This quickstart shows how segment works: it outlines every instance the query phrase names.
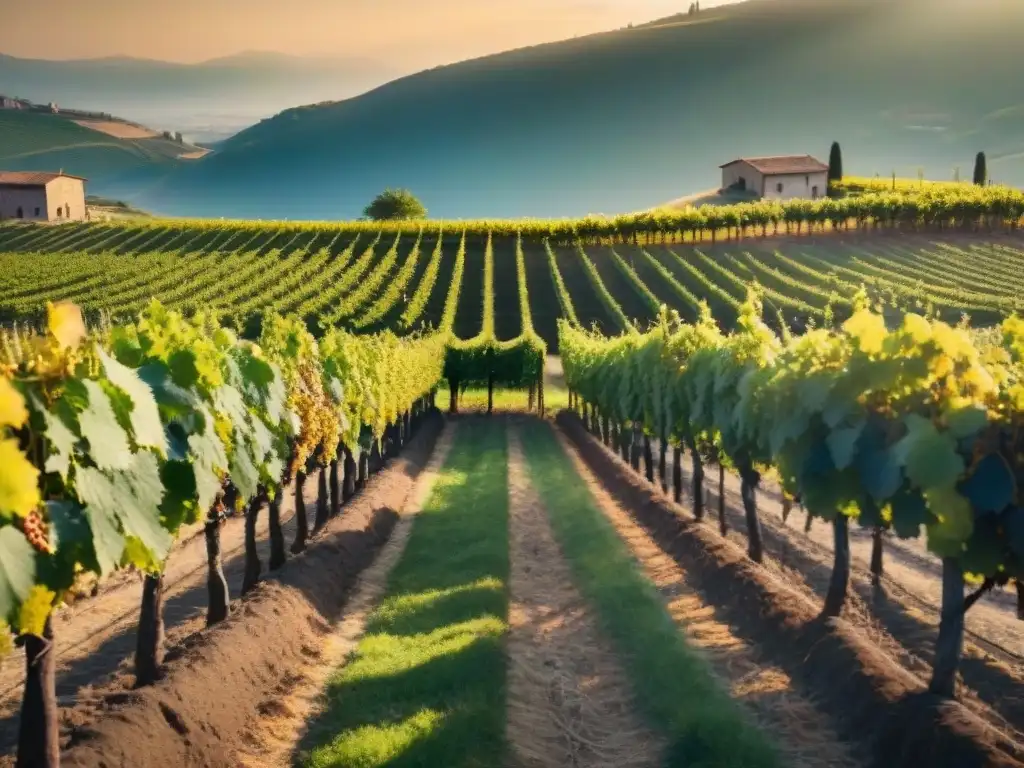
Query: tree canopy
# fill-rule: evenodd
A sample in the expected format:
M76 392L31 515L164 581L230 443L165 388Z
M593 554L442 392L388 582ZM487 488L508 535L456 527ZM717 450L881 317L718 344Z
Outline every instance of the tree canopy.
M979 152L976 157L973 179L974 184L981 186L985 186L988 180L987 167L987 160L984 152Z
M841 148L838 142L833 142L831 149L829 163L828 182L841 181L843 178L843 161Z
M408 190L404 189L388 189L378 195L364 210L364 216L376 221L426 218L427 210L419 199Z

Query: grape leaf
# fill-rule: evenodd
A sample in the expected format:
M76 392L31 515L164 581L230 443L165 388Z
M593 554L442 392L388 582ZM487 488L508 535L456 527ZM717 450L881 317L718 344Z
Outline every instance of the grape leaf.
M952 411L946 414L946 418L951 434L959 440L974 435L987 425L987 414L986 409L972 405Z
M50 450L50 454L46 460L44 468L46 472L57 472L66 482L72 456L78 439L74 433L68 428L59 414L51 413L37 400L33 399L33 408L42 416L45 426L46 436Z
M212 418L204 434L194 434L188 438L189 450L195 476L198 502L201 510L207 510L213 503L220 489L222 474L226 472L228 463L223 446L212 429Z
M931 421L915 414L909 414L904 421L908 429L907 434L893 446L892 453L897 462L904 466L907 476L914 484L923 489L941 487L952 488L964 469L964 462L956 451L956 442L950 434L939 432Z
M927 525L929 550L942 557L956 557L961 553L963 544L968 540L973 529L973 516L969 502L952 487L942 486L926 490L924 494L931 514L934 519Z
M129 397L133 406L130 415L131 423L137 445L154 449L162 456L166 456L166 440L153 390L141 380L135 371L123 365L99 348L98 353L108 380Z
M920 535L921 526L927 524L930 518L927 504L921 493L903 485L890 499L893 529L899 538L904 539L915 538Z
M0 521L9 520L12 515L25 516L38 507L40 500L38 485L39 472L22 453L14 439L0 440L0 502Z
M97 382L87 379L83 383L88 394L89 404L77 417L82 436L89 442L89 455L99 468L105 470L124 469L131 465L132 456L125 431L119 424L114 410L106 394Z
M843 470L850 466L854 458L857 443L866 423L863 421L853 426L835 429L827 436L827 441L836 469Z
M81 507L72 501L64 500L51 500L46 502L47 516L51 523L51 537L53 546L60 551L62 558L75 562L79 562L90 554L92 534Z
M98 470L89 468L81 469L76 476L76 486L80 499L97 513L103 513L118 520L121 524L120 530L126 537L132 536L138 539L152 554L155 560L161 561L166 557L172 542L171 536L161 525L159 508L164 493L156 456L148 452L142 452L133 456L128 468L108 475Z
M56 595L53 591L40 583L32 586L28 595L23 601L18 612L17 629L20 635L29 635L42 636L46 622L52 610Z
M882 513L882 507L869 498L861 501L859 505L860 509L860 513L857 517L858 524L863 527L867 527L886 526L886 521Z
M21 602L28 598L36 579L36 553L20 531L11 526L0 526L0 620L4 620L13 625L17 624L18 618L17 614Z
M184 388L175 383L169 367L161 361L150 361L136 371L139 377L152 391L160 412L166 421L177 418L182 418L200 408L202 404L200 400L193 390Z
M247 501L256 494L259 480L259 474L251 456L249 442L237 445L231 460L230 473L231 480L237 488L243 500Z
M105 576L117 568L121 560L125 547L125 539L117 528L115 520L109 516L106 510L98 507L87 507L84 512L92 533L92 544L99 576Z
M80 307L70 302L60 302L48 307L48 327L49 331L63 349L75 347L86 337L86 330Z
M184 389L190 389L198 383L200 376L198 371L196 354L191 350L177 350L169 356L167 363L170 370L172 380L175 384Z
M876 503L882 503L896 493L903 481L902 471L891 455L889 450L881 447L859 451L856 461L856 466L860 476L860 480L865 490Z
M197 509L197 488L194 467L189 461L173 461L165 462L161 468L162 483L167 490L161 506L165 527L172 532L176 532L185 522L194 522Z
M126 536L125 541L125 548L122 557L122 563L131 565L147 573L159 573L162 569L164 559L158 557L137 538L133 536Z
M966 572L983 576L995 575L1003 563L1005 555L1003 544L1000 538L997 525L993 522L995 518L989 517L978 521L973 533L967 542L966 548L960 557L962 566Z
M28 417L28 413L22 395L5 377L0 376L0 427L10 427L19 428L23 426Z
M251 420L243 398L240 392L233 387L225 385L217 388L214 394L214 406L216 411L228 417L236 431L244 433L248 431Z
M969 477L960 484L960 491L969 501L977 514L998 513L1011 504L1016 496L1016 483L1009 467L1001 455L993 453L985 456L977 463Z

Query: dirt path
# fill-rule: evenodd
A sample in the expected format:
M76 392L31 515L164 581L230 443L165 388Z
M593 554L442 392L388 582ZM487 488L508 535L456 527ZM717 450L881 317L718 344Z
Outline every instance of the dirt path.
M766 733L772 734L787 764L796 768L820 768L825 766L852 768L866 764L852 746L841 741L834 726L809 695L799 689L784 670L760 658L757 648L745 643L689 583L686 571L673 559L659 548L652 538L608 494L561 431L556 430L560 441L581 477L585 479L598 506L629 547L644 573L661 593L669 613L692 645L704 651L711 666L735 699L741 703Z
M71 707L80 697L80 689L100 681L119 669L134 654L139 606L141 601L141 575L118 577L94 596L80 601L57 613L54 626L58 659L56 690L61 707ZM167 568L165 594L165 620L169 645L202 626L207 602L207 562L204 536L200 534L185 541L172 552ZM0 672L0 755L12 752L16 745L24 671L23 654L19 653L4 659ZM234 599L239 593L244 567L244 521L240 516L227 521L221 531L225 575ZM282 501L282 519L286 538L289 542L294 529L294 486L289 486ZM269 557L268 516L264 508L258 525L259 553L265 570ZM315 509L317 477L307 477L304 492L311 520Z
M574 586L569 569L554 539L543 503L528 479L521 443L514 425L509 430L510 595L508 652L509 660L507 734L511 752L509 765L513 768L562 768L569 765L590 768L640 768L657 765L666 744L642 722L633 703L630 685L611 648L601 636L586 603Z
M239 756L239 765L245 768L287 768L295 763L297 756L296 749L306 732L307 725L318 713L323 705L322 693L329 678L357 646L364 633L367 618L386 589L389 575L404 551L416 516L426 502L438 475L446 460L458 429L457 422L448 424L436 443L429 461L410 493L389 538L372 564L360 575L342 618L324 638L322 646L311 659L301 678L292 681L291 690L275 692L274 700L264 708L264 718L249 732L248 749Z

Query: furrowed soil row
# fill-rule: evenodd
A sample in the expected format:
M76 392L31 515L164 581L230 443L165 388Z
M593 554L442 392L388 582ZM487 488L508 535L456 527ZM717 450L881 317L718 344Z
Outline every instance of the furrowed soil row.
M509 429L510 600L508 653L509 657L507 736L512 754L509 765L518 768L644 768L657 766L666 744L638 716L628 680L610 646L600 634L589 606L573 585L571 573L554 538L542 499L530 482L518 429Z
M683 512L586 433L575 415L564 411L557 420L593 473L602 478L602 484L686 574L706 604L713 605L736 636L758 649L765 661L781 669L829 721L839 738L855 746L856 754L867 765L882 768L922 765L960 767L969 765L1024 766L1024 750L1014 737L984 721L962 704L928 694L921 679L902 666L861 629L844 619L822 621L819 601L798 590L779 573L749 561L743 549L701 523L682 517Z
M200 768L238 768L238 753L251 747L250 735L266 715L268 692L289 690L317 656L323 640L343 614L359 574L368 567L389 536L432 451L444 421L437 413L427 416L415 437L406 445L402 455L390 462L322 531L303 554L293 558L237 604L229 618L208 631L196 633L169 650L166 674L155 685L132 692L128 676L120 674L74 713L76 721L61 763L66 768L165 768L169 765Z
M324 709L324 687L328 678L355 649L365 631L367 618L384 593L389 575L403 554L416 516L421 510L449 453L457 431L457 424L450 424L440 435L428 463L418 477L389 538L374 561L358 578L343 617L333 627L308 665L294 678L287 679L258 706L261 718L248 729L244 745L239 754L239 765L248 768L288 768L298 759L297 747L306 732L308 722Z
M701 649L726 690L747 709L752 720L773 737L782 752L786 765L802 768L832 767L849 768L866 765L858 746L843 742L812 695L798 688L785 670L763 657L755 645L733 631L729 621L695 586L686 568L662 551L654 540L607 492L565 436L558 432L558 438L580 475L585 479L599 508L619 535L626 543L643 572L661 594L668 612L693 647Z

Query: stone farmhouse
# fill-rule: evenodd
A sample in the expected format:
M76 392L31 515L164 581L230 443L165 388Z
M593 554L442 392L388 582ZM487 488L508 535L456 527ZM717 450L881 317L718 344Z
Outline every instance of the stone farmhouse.
M798 198L815 199L826 196L828 187L828 166L810 155L740 158L721 166L722 174L722 189L750 192L763 199L776 200L786 200Z
M13 171L0 171L0 219L21 219L31 221L80 221L86 219L85 186L86 179L62 173Z

